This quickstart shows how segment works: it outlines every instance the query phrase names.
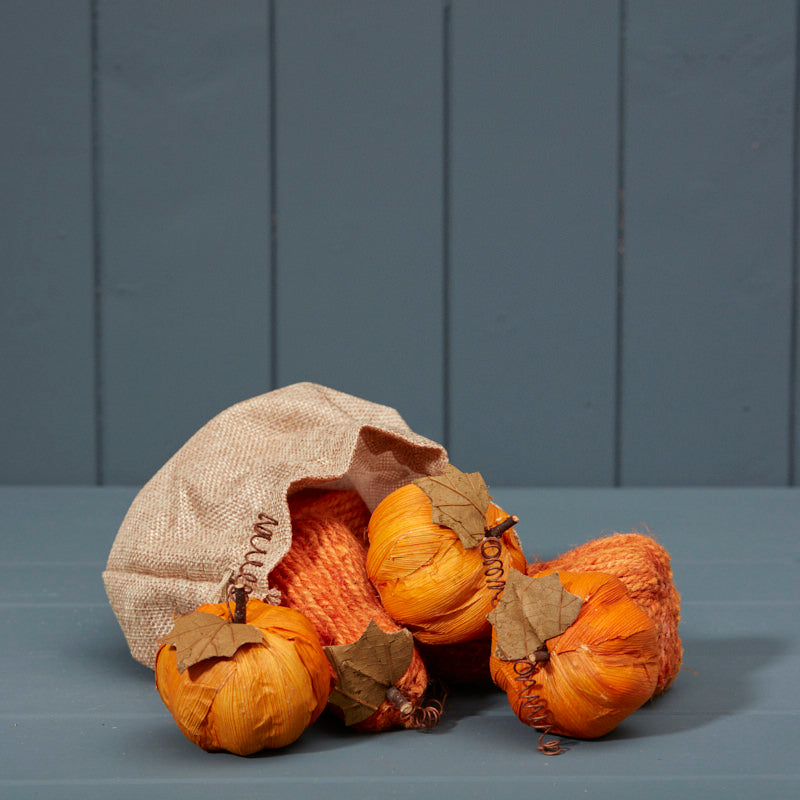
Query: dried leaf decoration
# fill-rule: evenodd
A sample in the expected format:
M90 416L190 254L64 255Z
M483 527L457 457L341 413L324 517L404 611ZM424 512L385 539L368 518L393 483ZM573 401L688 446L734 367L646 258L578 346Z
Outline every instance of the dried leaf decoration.
M485 515L490 503L490 498L486 484L479 472L469 473L462 472L452 465L448 465L443 474L419 479L414 482L431 500L433 522L451 529L457 534L464 547L468 549L478 546L484 537L486 522Z
M357 641L351 644L323 647L337 675L337 683L328 701L343 711L345 725L352 725L365 720L377 710L385 699L387 689L403 676L410 664L413 656L413 637L407 629L388 633L380 629L373 619Z
M243 644L263 642L262 632L252 625L241 623L234 623L209 612L195 611L189 613L175 616L173 630L159 641L176 647L176 659L178 672L182 672L188 667L212 657L231 657Z
M510 661L524 658L542 647L547 640L564 632L576 619L583 603L582 597L566 591L556 572L540 578L531 578L512 568L508 573L506 586L497 606L487 616L496 631L497 641L495 656L501 660Z

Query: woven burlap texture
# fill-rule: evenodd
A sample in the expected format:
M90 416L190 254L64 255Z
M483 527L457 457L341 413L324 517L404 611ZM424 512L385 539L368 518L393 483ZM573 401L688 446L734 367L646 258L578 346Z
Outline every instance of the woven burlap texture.
M248 567L255 577L254 596L269 596L269 573L290 548L292 534L287 495L310 486L356 489L371 510L391 491L419 477L443 472L448 456L440 445L413 432L395 410L316 384L306 382L291 385L236 404L217 415L193 435L142 488L131 505L113 543L103 578L106 591L134 658L153 668L159 639L171 629L175 613L185 613L206 602L221 602L251 547L251 538L260 513L268 514L277 522L270 542L257 541L266 552L256 558L262 565Z

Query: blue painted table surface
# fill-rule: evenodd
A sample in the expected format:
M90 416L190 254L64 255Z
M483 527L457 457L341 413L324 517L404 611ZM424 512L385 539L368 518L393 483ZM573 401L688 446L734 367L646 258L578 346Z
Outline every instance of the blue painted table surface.
M182 736L154 690L153 672L133 661L105 596L100 576L116 530L136 491L132 488L0 487L0 636L0 798L137 798L141 797L246 798L442 797L483 798L546 795L562 798L779 798L800 796L800 649L797 570L800 566L800 489L493 489L499 504L522 518L519 530L527 555L548 558L607 531L627 531L645 525L672 554L675 579L683 598L684 669L666 695L645 706L602 740L575 743L562 755L551 759L536 752L536 733L518 722L499 691L452 691L440 727L431 732L400 731L374 735L355 734L325 715L290 748L247 758L203 752Z

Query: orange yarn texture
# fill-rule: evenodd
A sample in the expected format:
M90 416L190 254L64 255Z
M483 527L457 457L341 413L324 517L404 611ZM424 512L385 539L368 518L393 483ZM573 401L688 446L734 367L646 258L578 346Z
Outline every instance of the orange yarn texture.
M680 618L680 596L674 584L669 553L650 536L636 533L616 534L596 539L567 552L548 562L529 563L527 574L533 576L547 570L568 570L574 572L601 572L617 578L625 585L631 598L643 608L656 626L659 648L659 672L654 694L659 694L668 688L680 670L683 651L678 630Z
M365 544L370 514L369 509L356 490L347 490L307 489L288 497L288 503L292 520L298 519L302 516L312 516L318 518L332 518L349 528L359 541Z
M331 492L316 496L310 495L291 501L293 533L292 544L289 552L270 574L270 584L281 591L282 603L303 613L315 628L323 646L351 644L361 636L371 619L385 632L395 632L402 629L383 608L376 591L368 579L365 568L366 551L364 546L343 519L358 527L369 513L357 493ZM416 727L411 716L402 714L387 700L373 715L352 727L364 731L380 731L395 727ZM428 675L416 648L409 668L396 685L417 707L428 685ZM329 516L331 510L340 516Z

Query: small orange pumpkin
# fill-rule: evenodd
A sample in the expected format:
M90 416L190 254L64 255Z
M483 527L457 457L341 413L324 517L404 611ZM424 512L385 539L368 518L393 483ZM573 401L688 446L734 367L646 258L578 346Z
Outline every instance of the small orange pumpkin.
M368 527L369 547L366 564L368 574L379 593L383 606L392 618L409 629L420 642L431 644L451 644L468 641L489 633L490 626L486 619L496 592L487 578L481 547L465 548L453 530L433 522L431 502L425 492L413 483L393 491L373 510ZM505 573L511 566L524 573L526 562L514 529L510 528L502 534L500 552L497 556ZM485 515L486 527L491 528L508 519L508 514L491 502Z
M329 664L313 628L301 613L287 608L274 606L251 598L246 604L246 622L262 632L262 643L243 644L231 657L212 657L189 666L181 672L177 668L176 647L165 643L158 650L155 669L156 685L161 698L185 736L206 751L226 750L239 755L248 755L266 748L279 748L294 742L325 708L331 688ZM203 604L196 610L227 619L229 614L228 604Z
M574 573L559 571L558 576L565 590L584 599L577 618L563 633L546 640L546 659L536 664L532 658L505 661L495 656L496 636L493 632L490 668L494 682L506 692L513 710L522 721L538 729L578 738L596 738L609 732L651 697L657 680L659 651L655 626L645 612L629 597L624 585L614 577L599 573ZM549 569L536 575L540 577L554 572Z

